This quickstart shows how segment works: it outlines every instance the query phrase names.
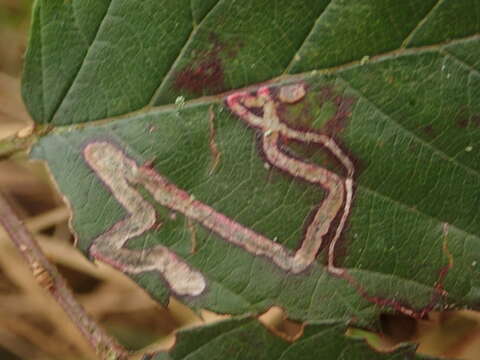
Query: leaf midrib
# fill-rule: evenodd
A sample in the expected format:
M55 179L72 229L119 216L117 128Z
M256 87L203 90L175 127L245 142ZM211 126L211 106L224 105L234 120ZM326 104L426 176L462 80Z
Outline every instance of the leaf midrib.
M391 55L399 55L408 50L421 49L437 49L447 44L455 42L460 42L472 37L479 37L480 33L461 38L451 39L444 42L416 47L407 48L409 37L424 25L429 17L442 2L444 0L438 0L426 14L412 29L402 42L398 48L384 53L371 56L371 59L377 59ZM194 24L194 15L191 10L192 24L192 29L187 39L167 72L160 81L160 83L156 88L150 100L144 108L135 111L152 108L158 96L158 93L169 78L171 73L175 68L175 64L179 61L203 23L224 0L218 0L208 11L197 25ZM93 40L89 45L84 57L65 93L63 97L58 101L58 105L53 112L51 117L46 122L51 123L61 107L65 99L75 83L89 53L95 43L100 32L103 24L108 15L115 0L110 0L110 3L101 21L100 21ZM284 72L280 75L272 79L271 82L279 81L290 78L286 73L290 67L294 65L296 55L300 52L314 30L322 16L335 0L331 0L316 18L307 34L285 68ZM353 61L332 67L321 69L317 69L293 75L299 77L304 76L309 73L326 73L343 70L359 64L362 60L358 59ZM222 93L211 96L216 97L222 96ZM94 120L93 122L102 121L100 120ZM227 93L234 91L230 89ZM113 118L115 118L123 115L118 115ZM166 106L171 106L174 104L170 104Z
M92 48L95 43L100 32L104 22L107 18L113 3L116 1L114 0L110 0L110 3L97 28L93 40L89 45L86 51L81 63L78 67L76 72L67 88L66 89L63 98L59 99L58 104L55 109L52 113L51 118L46 121L48 123L52 122L56 116L59 110L62 106L64 102L74 85L79 75ZM75 12L75 8L72 2L72 11ZM75 21L75 25L78 29L77 21ZM44 68L42 65L42 69Z
M470 71L477 73L480 77L480 69L476 69L473 65L464 62L450 52L445 50L444 47L461 43L467 41L480 39L480 34L475 34L467 37L451 40L436 44L404 49L397 49L373 56L369 59L368 64L375 64L395 58L403 56L412 56L431 52L435 52L443 56L448 56ZM150 104L136 110L130 112L96 120L80 123L53 126L51 132L71 131L72 129L93 127L117 121L127 120L135 116L156 114L171 111L179 111L178 104L171 103L169 104L155 106ZM336 75L362 65L360 60L355 60L344 64L326 68L291 74L283 74L279 76L262 83L263 85L284 83L297 81L309 76ZM187 99L181 109L187 109L191 107L205 105L222 102L229 94L242 90L253 90L258 88L259 84L252 84L242 88L230 90L216 94L203 96L188 100ZM370 101L368 97L365 98Z
M194 24L190 33L174 61L167 72L164 76L155 90L149 102L148 103L147 107L153 107L158 97L159 93L163 87L165 83L170 77L173 71L175 71L176 64L181 60L183 55L187 50L190 44L193 40L197 32L201 27L205 20L223 0L218 0L212 7L204 16L198 24ZM192 10L192 6L190 6L191 10L192 21L195 22L194 15Z

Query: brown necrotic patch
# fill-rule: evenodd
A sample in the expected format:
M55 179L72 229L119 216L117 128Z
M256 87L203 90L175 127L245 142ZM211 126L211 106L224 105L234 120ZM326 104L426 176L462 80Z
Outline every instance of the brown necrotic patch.
M333 87L325 87L320 90L319 95L320 104L322 105L327 102L329 102L334 105L335 110L334 114L329 118L321 130L332 136L344 130L348 119L351 115L352 108L356 101L356 99L350 96L346 96L342 94L338 93L334 91Z
M221 155L217 145L216 138L215 113L212 106L210 106L208 111L209 113L209 146L212 157L212 160L209 172L210 175L214 173L220 163Z
M436 137L436 133L434 128L432 124L429 124L422 127L422 129L423 133L427 135L428 137L432 138L432 139Z
M212 33L208 38L210 45L209 50L199 51L194 57L190 64L189 64L175 74L174 79L174 89L186 91L192 94L198 95L206 93L214 93L226 90L224 70L224 59L232 58L236 55L237 49L228 46L219 40L218 36Z
M211 56L192 66L187 67L176 75L175 82L175 88L178 90L185 90L191 93L200 94L205 90L214 91L221 91L225 88L224 81L224 76L223 69L220 58L215 56Z
M459 111L455 118L455 123L458 128L464 129L469 128L471 129L480 128L480 113L473 112L471 108L467 105L464 105L459 108Z

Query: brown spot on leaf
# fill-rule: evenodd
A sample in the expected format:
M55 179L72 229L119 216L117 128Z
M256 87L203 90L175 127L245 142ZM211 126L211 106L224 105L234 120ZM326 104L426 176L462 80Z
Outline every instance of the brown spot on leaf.
M210 49L205 51L201 51L194 57L193 61L182 70L176 73L174 80L174 87L178 90L184 90L193 94L201 94L205 92L220 92L226 90L222 52L225 58L232 58L236 55L237 49L230 48L226 49L226 45L221 42L215 34L210 34L209 40L212 45Z
M256 107L254 106L249 108L250 112L251 112L255 115L259 117L263 117L264 114L263 107Z
M474 125L475 127L479 128L480 126L480 114L477 114L473 115L470 119L470 123Z
M223 70L220 59L216 57L207 57L206 59L197 64L193 67L188 67L176 75L175 86L178 90L185 90L191 93L200 94L204 89L212 91L222 91L225 87Z
M187 218L187 227L190 232L191 236L191 248L190 253L192 254L196 253L197 249L197 243L196 226L194 222L189 218Z
M432 125L430 124L423 127L422 126L422 131L427 135L432 138L434 138L436 135L435 131Z
M457 117L456 123L459 128L466 128L468 126L469 122L467 117L459 117L458 119Z
M466 106L462 106L458 115L455 120L457 127L462 128L480 128L480 113L476 113L469 116L469 112Z
M396 342L405 342L410 340L414 336L416 332L417 322L413 318L400 313L392 314L384 313L380 315L380 323L381 329L383 334L387 336Z
M325 87L320 90L320 95L319 99L322 104L328 101L333 103L336 109L334 114L325 124L323 130L326 133L333 136L337 133L343 131L346 125L348 117L350 117L352 108L356 101L356 99L352 97L336 94L332 87Z
M209 171L209 175L213 174L220 162L221 154L218 149L216 141L215 113L212 105L209 108L209 130L210 136L209 145L212 156L212 161L211 166Z

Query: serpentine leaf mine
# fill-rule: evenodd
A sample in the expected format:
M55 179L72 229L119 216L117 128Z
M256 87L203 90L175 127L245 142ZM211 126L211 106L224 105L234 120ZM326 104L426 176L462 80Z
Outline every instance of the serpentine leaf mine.
M201 294L206 286L206 278L197 270L192 268L182 259L166 247L159 245L151 249L131 250L124 248L129 239L141 235L156 225L156 213L153 206L135 189L135 185L142 185L160 205L185 215L189 221L193 221L215 233L224 240L244 249L253 255L266 257L283 270L296 274L300 273L314 262L323 240L337 215L342 213L328 251L328 265L331 273L340 274L344 271L334 266L334 252L336 243L341 234L350 210L353 193L353 179L354 167L352 162L331 137L311 132L295 130L281 123L276 111L276 106L268 88L262 86L254 96L244 92L234 93L227 98L227 103L232 112L240 117L250 126L261 132L262 149L270 165L295 177L320 186L329 193L315 211L298 250L293 252L274 241L236 222L207 205L197 200L190 194L174 185L147 165L140 166L117 146L107 141L95 141L87 144L83 152L85 160L120 204L126 209L129 215L94 240L90 250L91 255L125 272L134 274L154 270L158 271L176 294L195 296ZM290 139L306 143L320 144L333 154L347 170L347 176L344 180L336 174L322 167L295 158L282 151L280 145L282 139ZM286 85L280 92L281 102L290 103L298 101L305 95L305 86L301 85ZM263 115L259 116L250 111L253 107L262 109Z
M204 274L188 265L181 257L162 245L140 250L127 249L125 245L131 239L142 234L156 226L160 226L155 209L136 189L140 184L162 206L185 216L192 235L192 252L195 252L195 228L196 224L212 232L225 241L241 248L254 256L260 256L268 259L285 272L300 274L313 264L328 234L329 238L327 253L327 270L332 274L345 279L367 300L379 305L392 307L399 311L414 317L423 316L432 305L418 312L392 300L369 295L357 281L343 268L335 266L335 251L351 210L354 193L354 179L355 167L351 158L345 153L332 136L309 129L298 129L285 123L279 116L279 107L283 104L295 104L306 96L306 84L298 83L283 86L274 90L264 86L254 92L240 91L227 96L226 103L228 108L258 134L260 154L264 156L269 168L274 168L292 177L322 188L326 193L324 199L309 216L309 221L298 249L293 251L282 246L276 238L271 239L235 221L206 204L196 200L193 195L178 187L147 164L139 165L117 145L107 141L92 141L85 146L83 153L86 162L127 212L128 216L94 239L90 251L92 256L128 273L136 274L148 271L158 271L174 293L180 295L197 296L205 292L207 281ZM324 167L294 156L284 149L288 141L309 145L319 145L338 161L344 169L344 174L340 175ZM210 146L214 159L211 172L217 167L220 156L215 143L214 112L209 108ZM437 294L443 290L439 284Z

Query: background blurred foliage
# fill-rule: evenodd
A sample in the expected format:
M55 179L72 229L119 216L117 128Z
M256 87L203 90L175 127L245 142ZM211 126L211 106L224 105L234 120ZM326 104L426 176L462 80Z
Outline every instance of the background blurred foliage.
M33 1L25 0L0 0L0 71L15 77L20 76L22 63L21 60L25 51L27 34L30 20L30 9Z

